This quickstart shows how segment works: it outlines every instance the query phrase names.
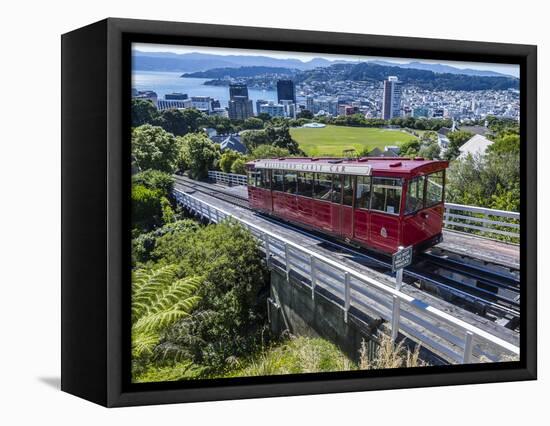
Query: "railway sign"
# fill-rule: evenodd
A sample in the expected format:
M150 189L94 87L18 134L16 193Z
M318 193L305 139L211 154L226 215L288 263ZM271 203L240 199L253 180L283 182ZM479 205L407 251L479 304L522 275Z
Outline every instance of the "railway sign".
M392 255L392 271L395 272L406 267L411 264L412 260L412 252L413 254L412 245L405 248L399 247L398 251Z

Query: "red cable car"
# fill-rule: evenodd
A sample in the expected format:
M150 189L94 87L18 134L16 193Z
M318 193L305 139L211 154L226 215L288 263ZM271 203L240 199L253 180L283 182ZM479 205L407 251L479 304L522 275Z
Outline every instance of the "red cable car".
M359 245L385 253L395 253L399 247L412 245L417 249L424 249L441 241L444 209L445 171L448 166L448 161L434 161L422 159L367 157L358 159L320 158L295 158L261 159L247 163L248 181L248 194L250 205L257 210L312 229L318 230Z

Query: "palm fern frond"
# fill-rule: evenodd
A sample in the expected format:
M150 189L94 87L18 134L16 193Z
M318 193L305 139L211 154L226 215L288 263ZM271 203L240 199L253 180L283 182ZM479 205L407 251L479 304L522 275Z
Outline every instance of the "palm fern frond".
M172 264L152 271L138 270L132 274L132 353L138 357L145 354L151 354L153 349L159 342L159 335L162 330L180 320L184 318L189 317L200 299L195 293L202 282L202 278L195 276L176 280L176 269Z

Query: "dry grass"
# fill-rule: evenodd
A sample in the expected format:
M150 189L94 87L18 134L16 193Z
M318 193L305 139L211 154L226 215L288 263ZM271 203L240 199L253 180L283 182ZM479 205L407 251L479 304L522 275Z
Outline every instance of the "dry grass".
M390 337L386 335L382 335L380 339L379 346L376 352L376 356L372 359L369 358L366 342L363 339L360 351L360 355L359 368L363 370L382 369L406 367L408 368L428 365L419 359L420 346L416 346L415 350L412 352L403 346L403 341L396 345L392 341Z

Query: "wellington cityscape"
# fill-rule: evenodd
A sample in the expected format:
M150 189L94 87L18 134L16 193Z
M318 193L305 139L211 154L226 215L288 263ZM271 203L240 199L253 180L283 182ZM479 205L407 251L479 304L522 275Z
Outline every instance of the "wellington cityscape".
M131 374L133 383L200 380L472 364L514 362L520 360L520 201L520 88L519 65L225 48L146 44L132 44L131 143L131 258L132 287Z
M478 77L486 81L445 81L446 89L442 90L437 87L430 87L419 73L432 73L428 71L399 67L386 61L382 66L377 61L354 64L338 63L303 71L280 67L248 66L237 68L220 68L172 75L172 91L167 91L164 85L154 81L154 71L135 69L133 97L150 99L160 110L174 108L196 108L209 114L224 116L235 119L245 119L263 112L269 115L294 118L302 111L307 110L317 116L336 116L360 114L367 118L380 118L387 119L399 117L432 118L447 118L459 121L474 121L493 116L519 120L519 79L509 75L497 74L486 77L487 72L480 71ZM360 74L354 67L369 66L379 68L370 74L366 71L364 79L347 79L343 76L351 71ZM384 113L384 99L388 91L392 91L392 102L399 105L390 112ZM178 88L186 85L178 82L177 78L185 80L197 80L181 92ZM400 70L405 72L407 80L403 81L391 73ZM138 68L141 56L136 56ZM489 78L493 78L496 84L490 84ZM457 67L452 72L461 72ZM140 78L140 71L145 78Z

